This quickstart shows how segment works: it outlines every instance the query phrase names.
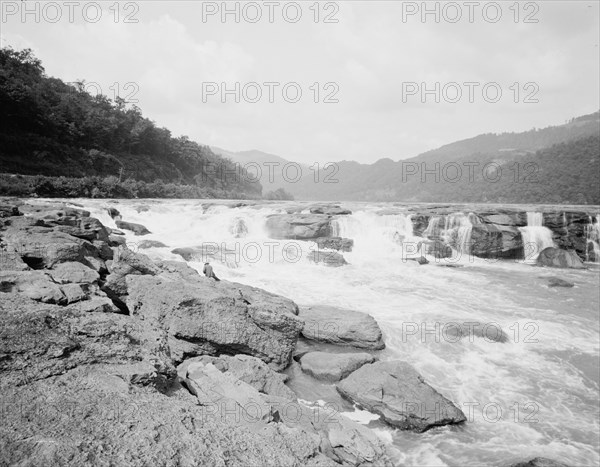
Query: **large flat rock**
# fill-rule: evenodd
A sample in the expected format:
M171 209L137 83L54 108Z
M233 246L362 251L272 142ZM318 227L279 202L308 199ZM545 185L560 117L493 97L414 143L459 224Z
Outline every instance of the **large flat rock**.
M174 272L163 272L157 275L126 275L127 291L126 304L131 313L139 318L151 321L155 327L164 331L167 337L172 356L178 363L189 357L205 354L212 355L226 354L233 355L241 353L257 357L278 371L289 364L303 321L296 316L298 306L290 300L260 289L224 281L217 282L199 275L190 267L188 276L169 265Z
M321 342L375 350L385 349L381 330L374 318L365 313L326 306L314 306L300 310L299 316L305 323L302 332L302 336L308 339Z
M288 378L287 375L275 372L270 368L260 359L247 355L240 354L233 356L222 355L218 357L207 356L205 355L191 358L186 360L177 367L178 376L181 380L185 380L188 370L192 364L197 363L213 365L222 372L227 372L231 374L236 378L248 384L261 393L275 396L291 400L296 400L296 396L294 392L284 384Z
M375 358L371 354L365 353L355 353L333 354L325 352L310 352L303 355L300 359L300 363L302 370L317 379L333 382L341 380L365 364L374 362Z
M541 266L557 268L584 269L585 267L581 260L574 250L566 250L550 247L542 250L537 259L537 265Z
M343 397L347 398L368 410L379 415L389 424L400 429L422 432L437 426L455 424L465 422L466 418L462 411L451 402L426 383L417 371L407 363L400 361L387 361L364 365L338 384L337 389Z

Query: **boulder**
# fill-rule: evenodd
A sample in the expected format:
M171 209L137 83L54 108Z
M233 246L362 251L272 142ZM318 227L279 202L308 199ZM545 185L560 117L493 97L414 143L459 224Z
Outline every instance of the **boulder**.
M320 237L328 237L331 232L331 217L323 214L276 214L271 216L267 219L266 226L270 236L277 239L286 239L313 240Z
M302 337L315 341L375 350L385 349L381 331L376 321L370 315L361 312L326 306L318 306L300 310L299 317L305 322L302 331Z
M343 208L338 205L316 205L318 206L313 206L309 208L310 214L324 214L332 216L337 215L351 215L353 211Z
M90 241L98 240L105 242L109 240L109 232L98 219L89 217L78 218L68 217L62 217L55 220L46 222L49 225L53 225L55 230L63 232L78 238Z
M36 302L18 293L3 295L0 301L0 314L4 323L1 329L0 352L4 357L0 360L0 371L3 375L1 383L12 387L62 374L80 365L85 366L99 364L119 364L144 361L153 362L164 379L174 378L175 370L167 356L161 349L153 347L143 348L140 342L151 336L149 328L143 322L133 326L131 319L122 315L82 312L79 305L91 302L86 300L72 305L60 306Z
M150 207L147 205L140 205L135 207L136 212L140 213L142 212L146 212L150 211Z
M222 372L210 363L193 362L188 367L185 382L190 392L198 398L198 403L209 411L220 415L221 423L227 426L244 426L254 431L260 431L270 422L274 420L272 406L263 400L257 390L248 384L238 379L229 372Z
M575 286L576 285L572 282L562 279L558 277L549 277L548 280L548 286L551 287L563 287L570 288Z
M92 284L97 283L100 278L99 274L91 268L79 262L67 262L63 263L60 263L53 268L49 273L49 274L56 283L61 284L73 283Z
M540 457L535 458L528 461L518 462L510 466L512 467L570 467L569 465L564 463L553 460L548 458Z
M452 343L464 338L468 338L472 342L474 337L483 338L489 342L505 343L509 340L506 334L497 323L463 322L454 322L452 321L445 324L442 328L442 334L445 340Z
M109 234L109 245L112 247L125 246L127 245L127 241L125 237L111 234L110 236Z
M426 253L435 257L436 258L441 259L448 258L452 257L452 248L439 240L434 240L426 244Z
M300 357L300 363L302 370L317 379L333 382L341 380L365 364L374 362L375 358L371 355L367 353L354 353L334 354L323 352L309 352Z
M127 298L126 302L129 310L135 316L152 323L154 327L165 331L173 360L179 363L190 357L200 355L237 354L242 353L258 357L276 370L281 370L288 365L299 334L304 322L296 316L297 306L292 301L259 289L225 281L216 282L198 275L183 276L179 273L163 273L158 276L142 275L130 275L126 277Z
M236 262L240 256L239 250L229 249L223 244L218 244L215 242L208 242L198 246L192 247L175 248L170 252L181 256L185 261L206 262L217 262L225 265L230 268L236 268L240 265Z
M80 301L73 305L73 309L86 313L118 313L121 311L119 309L108 297L104 296L93 295L87 300Z
M104 282L102 289L124 312L128 311L124 303L124 298L128 295L127 282L127 277L135 275L155 275L160 271L159 267L154 263L145 255L134 252L128 249L123 249L115 255L115 259L107 263L109 273Z
M139 249L160 248L164 248L168 246L159 241L151 240L144 240L137 243L137 248Z
M90 212L86 210L72 207L67 205L67 203L50 203L36 204L35 205L29 204L24 204L19 207L20 211L27 215L31 215L34 217L39 217L43 216L45 219L52 220L68 217L77 219L79 218L90 217Z
M274 371L260 359L247 355L240 354L233 356L222 355L218 357L205 356L194 357L185 361L178 366L177 370L180 380L184 381L187 376L188 369L192 363L199 362L205 365L210 364L214 365L219 371L231 373L236 378L251 386L261 393L275 396L290 400L296 400L296 396L293 391L286 386L285 383L287 376Z
M62 262L79 261L84 261L86 256L99 257L98 251L90 242L74 237L63 232L32 230L36 227L28 229L7 229L3 234L3 239L8 245L9 251L18 253L26 264L35 269L50 268Z
M12 271L10 272L0 271L0 290L5 294L20 294L33 300L46 303L56 304L67 305L67 298L59 285L55 283L49 275L41 271Z
M525 211L510 211L496 210L494 211L478 212L477 215L485 224L492 224L498 226L505 226L520 227L527 226L527 216Z
M114 253L109 240L108 242L98 240L94 240L92 243L97 250L99 257L104 261L108 260L112 260L114 256Z
M95 271L103 276L108 273L108 270L105 261L100 258L91 256L85 256L83 262L83 263L91 268Z
M136 236L141 236L146 235L151 233L146 227L140 224L122 221L116 219L115 224L119 229L123 229L133 231Z
M467 420L462 411L425 382L420 374L407 363L399 361L389 361L367 364L358 369L336 386L341 395L369 411L380 415L382 419L392 426L404 430L422 432L437 426L462 423Z
M537 259L537 266L543 266L557 268L586 269L585 268L584 264L574 250L566 250L550 247L541 251Z
M60 287L66 299L66 303L69 304L79 302L88 298L88 294L80 284L75 284L71 283L69 284L65 284Z
M4 218L16 216L21 216L23 215L19 210L18 206L14 205L0 204L0 218Z
M2 321L0 345L0 389L3 396L0 465L125 465L136 467L151 465L293 465L336 466L320 451L320 437L300 428L291 428L280 422L269 423L260 431L237 425L225 426L219 416L198 405L197 399L181 388L164 395L166 381L173 376L173 369L164 359L166 354L152 354L143 342L155 340L140 327L131 327L131 317L79 312L73 306L61 307L37 303L16 294L0 301Z
M312 436L319 442L319 451L335 461L337 465L366 466L375 466L390 467L394 465L389 457L385 446L375 433L363 426L350 420L339 413L340 409L333 404L329 406L308 407L302 403L286 401L272 396L262 396L273 408L273 417L289 428Z
M204 410L226 427L244 427L263 436L266 428L280 425L296 432L299 437L309 436L316 443L317 451L343 465L371 465L392 466L391 462L387 455L384 445L370 430L342 416L332 408L311 408L301 403L270 395L260 394L256 389L227 372L221 372L212 364L192 363L187 369L186 384L197 398Z
M410 257L405 259L412 261L416 261L419 265L424 265L429 264L429 261L423 256L419 256L421 257Z
M422 237L429 224L429 220L431 216L426 214L418 214L414 213L416 214L411 214L410 219L413 226L413 235Z
M0 271L22 271L30 269L28 265L22 260L20 255L16 252L11 252L0 250Z
M107 207L106 210L110 217L114 220L121 220L122 218L121 214L120 213L116 208L112 207Z
M334 267L339 267L348 264L344 257L339 253L331 251L311 251L308 255L308 260L315 263L319 264L323 264L327 266Z
M251 426L225 425L220 414L212 414L208 408L199 405L196 398L180 391L170 398L147 385L131 384L130 381L144 381L153 376L147 367L136 369L128 365L121 370L117 367L106 372L89 369L75 369L66 374L15 389L3 390L3 435L1 440L0 465L126 465L130 467L157 466L189 466L208 465L261 466L306 465L324 467L334 467L338 465L320 451L319 437L299 428L290 428L282 423L268 423L260 430L253 430Z
M480 224L474 224L471 233L471 253L476 256L484 258L501 258L520 259L524 256L522 235L518 227L511 225L484 223ZM488 216L488 219L494 219L494 216Z
M346 252L351 252L353 248L354 242L352 239L345 238L339 237L321 237L314 240L319 249L328 249Z

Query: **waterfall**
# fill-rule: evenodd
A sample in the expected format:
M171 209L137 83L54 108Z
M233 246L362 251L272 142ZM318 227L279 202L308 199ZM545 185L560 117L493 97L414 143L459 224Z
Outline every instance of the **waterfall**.
M454 247L458 251L462 253L470 253L470 247L473 224L479 222L478 218L472 213L466 215L463 213L453 213L446 217L445 227L443 237L446 243Z
M552 231L548 228L543 226L543 213L539 212L527 212L527 226L518 228L522 234L524 250L524 261L530 264L534 264L541 251L549 247L556 247L552 237Z
M440 225L442 218L438 216L434 216L429 219L428 225L423 234L424 237L432 239L437 239L441 237L442 231Z
M351 215L341 216L331 221L332 236L354 239L354 247L352 253L348 253L354 262L389 261L391 253L404 256L406 252L410 256L416 254L422 239L414 237L411 216L403 214L380 215L372 211L359 211Z
M590 215L589 218L589 223L585 226L586 244L586 261L600 263L600 213L595 216L596 223L594 221L594 217Z
M230 226L230 233L236 238L241 238L247 236L248 232L248 228L243 218L239 218L234 219L232 224Z

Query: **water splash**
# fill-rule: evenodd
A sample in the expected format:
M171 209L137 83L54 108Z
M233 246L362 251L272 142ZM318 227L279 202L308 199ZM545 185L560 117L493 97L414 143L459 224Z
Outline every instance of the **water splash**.
M589 223L585 226L586 246L586 261L591 262L600 263L600 213L595 216L595 223L593 216L589 215Z
M552 231L543 225L543 213L539 212L527 212L527 227L519 227L523 239L524 255L524 261L528 264L535 264L540 253L546 248L556 246L553 237Z

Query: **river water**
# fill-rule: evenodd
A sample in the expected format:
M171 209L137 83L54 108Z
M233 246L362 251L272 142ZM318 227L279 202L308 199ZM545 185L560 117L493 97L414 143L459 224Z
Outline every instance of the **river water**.
M397 237L414 240L408 212L384 215L385 203L343 203L354 213L334 225L338 234L355 239L354 251L343 255L350 264L336 269L310 263L306 256L313 246L308 242L269 239L265 226L267 216L282 212L290 204L274 203L232 208L211 200L72 200L85 206L108 227L116 226L105 210L108 205L119 209L124 220L144 224L153 234L141 238L127 232L127 240L133 246L142 239L160 240L169 247L142 250L153 258L182 260L170 250L213 242L236 251L225 263L211 262L219 278L256 286L292 299L301 306L331 305L369 313L379 322L387 346L379 358L405 360L414 366L432 386L462 409L469 421L462 426L436 428L420 435L377 426L376 432L398 449L398 465L502 466L541 455L573 465L599 466L599 431L600 276L598 265L590 264L587 270L553 270L536 267L522 260L486 260L464 255L451 261L462 267L446 267L443 260L422 266L405 258ZM495 343L482 338L448 338L442 327L447 323L479 322L501 327L508 336L508 343ZM575 283L575 288L550 288L546 283L549 276L557 276ZM202 260L189 264L201 270Z

